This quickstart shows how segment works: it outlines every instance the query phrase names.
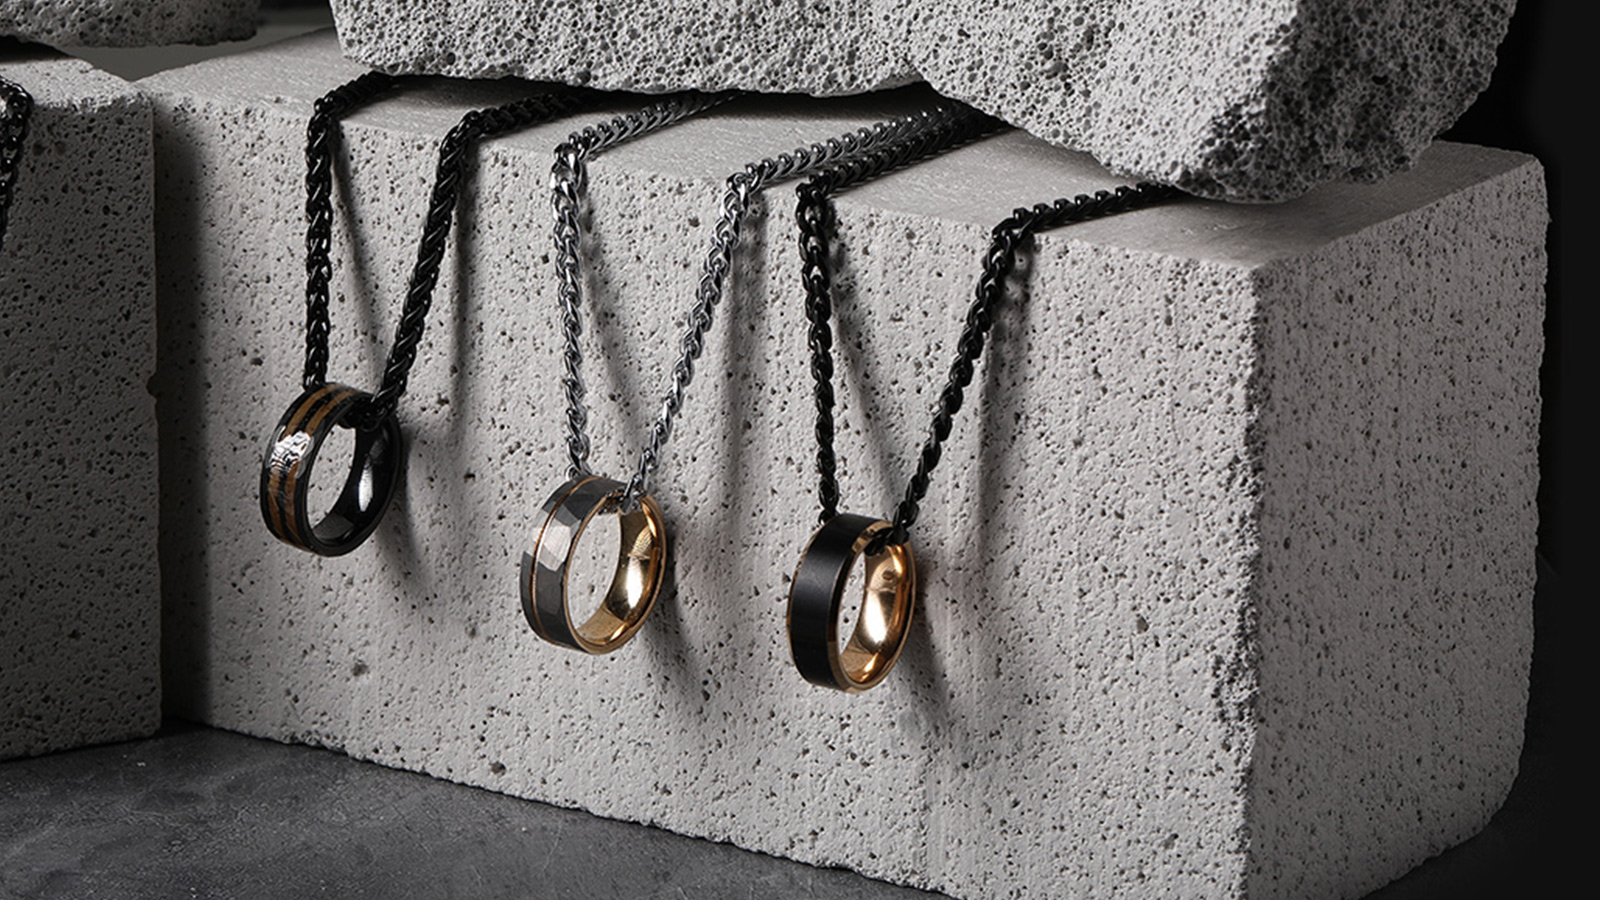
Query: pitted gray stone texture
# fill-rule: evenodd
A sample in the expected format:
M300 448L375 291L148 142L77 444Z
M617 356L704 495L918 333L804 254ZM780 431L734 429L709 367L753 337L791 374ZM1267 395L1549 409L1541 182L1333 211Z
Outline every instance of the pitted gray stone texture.
M151 124L150 105L132 85L50 50L0 46L0 75L30 91L35 103L0 258L0 513L6 522L5 565L0 570L0 759L152 734L160 724L159 661L160 591L157 563L156 427L154 402L145 385L155 369L155 310Z
M423 348L399 413L409 442L405 489L368 544L344 558L318 559L270 539L254 493L268 432L298 391L303 343L303 129L315 97L359 72L323 34L146 80L158 111L161 418L171 490L164 518L169 687L183 716L251 734L339 748L363 759L964 897L1358 897L1481 827L1509 790L1520 746L1531 636L1536 420L1545 218L1539 165L1517 154L1444 144L1385 186L1332 185L1275 208L1188 201L1041 234L1005 304L912 536L925 588L908 650L884 685L855 697L811 687L794 672L783 629L788 580L816 523L813 412L790 185L769 189L751 222L655 489L673 536L671 588L637 638L609 657L586 657L539 642L518 608L517 565L534 540L540 503L567 476L547 177L556 143L631 101L497 139L478 150ZM989 229L1016 206L1119 184L1089 158L1011 131L841 195L837 311L843 508L885 514L902 492L957 338ZM750 97L595 159L585 344L596 471L628 471L666 384L726 176L748 162L903 111L931 95L916 89L844 99ZM438 141L465 111L539 88L426 80L349 118L340 155L331 378L375 385L413 260Z
M255 32L260 0L0 0L0 37L12 37L59 46L149 46L173 44L207 44L248 38Z
M832 95L871 91L925 80L943 95L960 99L1055 144L1088 152L1115 171L1179 186L1196 195L1237 201L1273 201L1298 196L1315 184L1336 179L1371 180L1410 167L1435 136L1449 127L1488 83L1514 0L1286 0L1196 3L1171 0L1007 0L999 4L954 0L872 0L857 3L775 4L761 0L641 0L577 5L547 0L332 0L340 37L349 57L384 70L475 77L510 75L623 90L728 89Z

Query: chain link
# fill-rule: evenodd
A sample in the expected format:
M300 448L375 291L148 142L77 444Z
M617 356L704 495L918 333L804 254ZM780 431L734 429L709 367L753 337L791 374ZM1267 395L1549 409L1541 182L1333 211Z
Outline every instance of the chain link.
M915 113L881 122L749 164L729 177L720 204L721 210L705 260L687 327L679 343L680 353L660 403L659 410L619 504L623 511L634 509L645 492L681 409L708 331L721 298L745 219L756 195L770 184L810 173L819 168L926 128L930 120L943 120L963 108L946 102ZM584 429L586 422L581 391L568 394L569 451L582 451L574 459L575 466L582 462L590 444ZM563 184L558 178L553 190L558 197L568 196L581 205L586 185L576 175ZM579 358L574 357L577 329L567 329L567 356L575 370Z
M674 95L634 114L622 115L574 133L555 150L555 162L550 173L561 323L564 340L562 385L566 401L567 444L570 463L570 478L591 474L587 461L591 446L587 434L586 388L581 375L581 219L588 186L587 160L596 153L660 129L733 99L737 94L731 92L714 94L687 92Z
M1006 281L1015 269L1019 250L1039 231L1142 208L1183 195L1175 188L1148 182L1017 209L993 228L972 302L968 309L957 348L916 465L895 514L892 528L884 533L864 552L875 553L888 544L904 543L919 514L933 471L942 457L942 445L951 433L954 415L960 410L992 325L995 308L1004 297ZM820 174L799 188L798 215L813 375L816 385L819 491L822 521L837 515L839 498L834 441L832 374L831 283L829 272L829 242L836 225L830 194L915 159L909 146L905 155L882 154L884 169L864 157ZM929 136L924 153L935 152L939 140L961 141L960 133L946 132Z
M28 126L33 108L33 100L30 94L19 85L0 76L0 250L3 250L14 186L20 168Z
M369 72L327 93L316 101L306 130L306 275L306 358L302 386L310 391L324 384L329 357L329 287L332 276L331 256L333 160L339 136L338 121L346 114L399 84L398 78L379 72Z
M802 282L804 289L816 413L817 465L819 476L820 521L825 522L837 515L840 492L837 479L837 460L834 448L835 426L832 410L836 404L833 388L832 283L829 240L836 226L830 195L983 137L1005 126L998 120L968 108L925 130L819 171L796 188Z
M373 429L393 412L405 390L444 257L447 242L468 162L468 151L481 140L552 119L578 109L596 95L588 89L564 89L559 92L540 95L498 107L470 112L449 132L440 147L434 186L407 295L380 387L367 404L361 424Z
M436 169L415 263L379 389L355 412L357 426L365 430L377 428L394 411L403 395L423 334L472 148L481 140L546 121L572 111L596 96L592 90L572 88L467 113L441 142ZM331 181L333 146L337 118L396 85L397 78L370 72L319 99L308 129L307 354L305 385L308 389L324 383L328 356L328 285L331 278Z

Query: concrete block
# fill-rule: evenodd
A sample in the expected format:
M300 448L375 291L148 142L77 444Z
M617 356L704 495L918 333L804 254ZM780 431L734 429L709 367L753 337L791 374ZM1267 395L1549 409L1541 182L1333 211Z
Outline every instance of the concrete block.
M339 748L354 757L968 898L1095 896L1356 898L1482 827L1506 794L1518 764L1531 638L1536 423L1545 217L1540 166L1520 154L1443 144L1382 186L1336 185L1272 208L1190 201L1042 234L1006 307L913 537L926 589L910 646L885 684L854 698L809 686L792 669L783 624L788 580L815 521L811 402L790 188L773 188L752 223L656 487L675 546L674 590L627 648L595 659L542 644L522 621L516 579L546 493L566 478L547 186L552 147L599 112L500 138L480 149L425 342L400 414L410 444L405 489L367 546L341 559L314 558L269 538L254 493L267 435L297 390L302 347L303 123L316 96L360 71L322 34L143 81L157 109L164 515L169 690L183 715L254 735ZM886 513L904 487L992 225L1017 205L1119 184L1091 159L1013 131L841 195L840 385L845 509ZM748 98L596 158L587 358L597 471L625 472L657 407L725 177L747 161L888 116L927 96L915 90L844 99ZM437 141L463 112L531 89L505 83L432 81L352 116L340 169L330 378L375 385L413 258Z
M36 101L0 259L0 432L4 433L0 473L0 513L7 524L4 567L0 571L0 759L147 735L160 726L156 412L146 385L155 367L155 306L150 105L132 85L50 50L0 47L0 75L25 87Z
M333 0L336 23L347 55L383 70L479 77L511 75L624 90L737 89L836 96L925 80L942 94L971 104L1052 143L1088 152L1113 169L1220 199L1258 201L1290 198L1325 180L1371 180L1411 166L1435 135L1448 128L1487 84L1514 5L1502 0L1411 0L1379 4L1349 0L1195 3L1178 0L1013 0L1000 4L955 0L892 0L827 4L632 2L577 5L546 0Z
M109 46L120 47L177 44L206 44L248 38L255 32L260 0L0 0L0 37L8 36L59 46Z

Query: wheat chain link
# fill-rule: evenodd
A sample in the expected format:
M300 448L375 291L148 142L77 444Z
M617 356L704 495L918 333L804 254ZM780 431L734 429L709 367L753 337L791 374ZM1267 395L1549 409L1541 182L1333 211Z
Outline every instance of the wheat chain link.
M727 178L711 243L706 255L687 326L679 342L679 354L637 464L618 503L624 513L636 507L644 495L685 400L686 393L731 268L732 256L755 196L770 184L807 174L819 168L926 128L930 120L946 118L962 108L946 102L918 112L878 123L749 164ZM586 423L581 391L568 393L569 454L576 447L582 454L573 454L574 473L586 471L585 459L590 443L583 427ZM573 176L564 185L558 177L553 188L556 197L570 197L581 206L586 185ZM574 367L579 359L578 339L581 332L564 321L565 353Z
M802 283L805 291L805 311L809 325L807 334L816 411L817 467L819 475L820 521L825 522L837 515L840 495L834 441L836 429L832 411L837 402L833 391L832 274L830 239L836 225L831 195L973 141L1003 128L1003 122L968 108L943 123L908 138L849 159L818 172L796 187Z
M383 73L369 72L331 91L316 101L306 130L306 244L305 267L307 276L306 297L306 358L302 382L305 390L315 389L325 383L329 354L329 287L332 276L331 252L333 159L339 134L337 123L344 115L394 87L399 79Z
M356 412L356 425L363 429L377 428L395 410L404 392L421 342L472 149L479 141L558 117L589 101L595 93L586 89L565 89L466 114L441 142L421 240L379 389ZM307 351L304 385L308 390L325 383L328 354L328 288L330 280L332 161L339 117L397 85L397 77L370 72L325 95L317 103L307 131Z
M957 345L957 352L935 406L933 419L891 526L864 551L873 554L889 544L906 543L951 430L955 414L960 411L993 322L994 310L1005 295L1006 282L1015 269L1020 248L1040 231L1141 208L1182 195L1175 187L1146 182L1017 209L992 229L975 290ZM838 514L839 490L834 449L832 331L829 321L833 304L830 273L830 240L836 224L830 194L915 159L884 154L881 170L865 157L818 175L797 189L801 250L817 415L819 497L823 522ZM932 135L924 153L935 152L939 140L960 140L960 133Z
M633 114L621 115L574 133L555 150L555 162L550 173L561 324L564 340L562 385L566 403L566 429L571 478L592 474L587 461L591 449L587 431L586 388L582 378L581 257L582 219L588 187L588 159L594 154L665 127L733 99L737 94L731 92L712 94L689 92L676 94Z
M19 85L0 76L0 251L4 248L14 187L20 167L33 106L32 96Z

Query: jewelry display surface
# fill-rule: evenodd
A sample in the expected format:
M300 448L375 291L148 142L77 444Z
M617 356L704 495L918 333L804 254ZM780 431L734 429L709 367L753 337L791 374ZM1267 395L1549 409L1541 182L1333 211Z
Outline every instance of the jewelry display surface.
M319 90L359 72L324 34L153 78L162 214L194 226L158 244L161 309L201 325L162 333L163 423L176 437L167 465L183 473L161 522L170 557L171 703L186 716L247 733L341 748L360 758L969 898L1095 896L1125 886L1184 897L1358 896L1478 830L1513 776L1525 703L1544 212L1539 166L1524 156L1445 143L1381 186L1332 186L1275 208L1181 202L1038 235L989 336L993 347L917 523L922 599L893 677L857 697L817 690L795 675L782 621L796 550L814 527L812 400L790 199L756 201L681 424L686 440L661 459L662 508L676 548L667 594L623 654L545 653L508 591L542 500L569 466L561 402L561 368L556 276L548 262L550 152L592 113L484 144L439 289L458 313L433 332L412 386L414 452L404 491L363 552L331 561L264 540L253 491L270 386L293 379L303 335L265 284L295 267L301 247L297 134ZM841 305L839 473L863 509L891 509L926 421L900 411L931 403L991 228L1019 204L1111 188L1126 181L1082 157L1012 132L861 186L838 199ZM745 97L595 159L585 341L592 433L641 434L659 411L644 404L668 377L705 223L715 220L725 175L764 152L890 118L930 98L907 92L834 101ZM467 109L509 99L516 86L435 81L423 96L358 112L345 123L351 191L333 231L346 266L331 292L336 345L382 344L409 267L430 144ZM622 447L596 446L595 471L625 471ZM1394 561L1468 558L1476 565L1415 571Z
M1177 184L1193 194L1248 201L1285 200L1329 179L1372 179L1411 166L1432 139L1457 119L1487 83L1515 4L1486 0L1395 0L1377 5L1353 0L1208 0L1011 0L999 6L956 0L783 4L745 0L702 3L621 0L578 7L547 0L332 0L344 52L352 59L382 70L481 78L508 75L616 90L661 91L738 89L826 96L878 90L919 81L1058 145L1088 152L1127 179Z
M151 123L150 105L131 84L52 51L0 40L0 79L27 93L0 90L0 107L8 114L30 106L25 140L18 138L13 115L0 140L0 200L9 201L0 219L0 508L8 527L0 583L0 760L152 734L160 723L160 601L155 524L158 518L156 413L147 385L156 366Z
M55 46L119 47L178 44L208 44L251 37L255 29L261 0L44 0L0 0L0 38L12 36Z

